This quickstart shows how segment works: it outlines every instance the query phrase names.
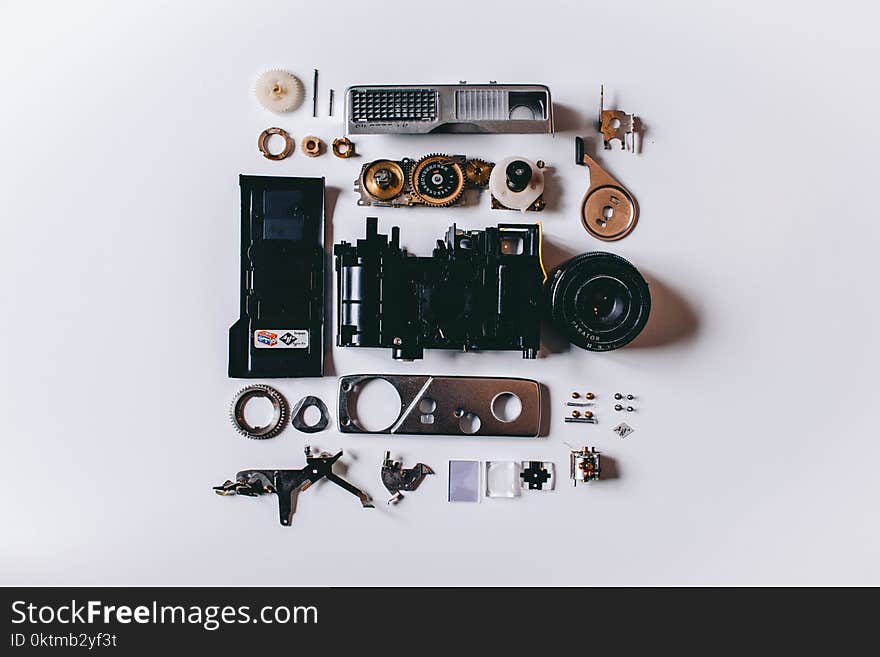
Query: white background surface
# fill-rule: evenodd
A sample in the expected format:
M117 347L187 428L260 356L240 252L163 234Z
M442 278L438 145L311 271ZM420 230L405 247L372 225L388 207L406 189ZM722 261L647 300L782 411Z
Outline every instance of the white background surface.
M439 3L3 3L0 15L0 177L2 326L0 584L879 584L877 262L877 12L852 3L706 3L456 2ZM495 160L515 153L553 166L543 215L549 267L567 255L602 247L579 226L578 205L586 187L586 172L573 164L573 135L591 135L602 82L609 105L640 114L647 128L642 156L601 152L600 159L638 197L643 217L631 237L605 247L632 260L651 281L656 310L637 345L601 356L574 349L525 363L516 352L474 355L430 352L421 363L393 363L386 351L334 349L330 373L383 372L528 376L549 384L553 399L552 434L535 440L341 436L333 427L309 440L320 449L344 449L349 479L375 496L378 508L363 511L355 498L329 484L303 493L292 529L278 525L276 499L218 498L210 488L245 467L301 466L304 435L291 429L265 443L239 438L228 425L227 404L243 382L226 378L227 332L238 311L239 173L326 176L335 241L361 237L366 210L357 207L351 183L366 158L456 151ZM362 159L305 158L299 151L281 163L265 161L256 150L256 135L270 124L329 140L342 134L341 101L347 84L456 81L546 82L554 94L559 135L359 139ZM446 461L453 459L553 459L562 475L557 492L469 505L446 503ZM310 95L301 111L279 119L260 108L250 90L256 75L271 67L288 68L310 85L312 68L319 68L322 116L328 88L336 88L337 118L311 119ZM489 210L485 193L473 207L445 210L376 210L382 231L400 224L404 245L423 255L452 222L477 229L516 217ZM396 508L386 508L378 468L386 447L409 463L425 461L439 472ZM594 444L616 464L617 477L584 488L568 486L566 442ZM563 425L560 406L572 388L599 393L599 426ZM619 390L640 396L630 439L616 439L610 395ZM275 381L291 402L311 392L334 404L336 378Z

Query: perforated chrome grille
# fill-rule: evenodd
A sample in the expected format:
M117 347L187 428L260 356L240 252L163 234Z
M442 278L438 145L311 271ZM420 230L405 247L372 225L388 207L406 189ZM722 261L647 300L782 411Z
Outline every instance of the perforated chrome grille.
M460 120L507 120L509 112L508 92L504 90L464 90L456 92L456 118Z
M351 97L351 120L358 122L397 121L436 121L438 112L436 91L429 89L404 89L386 90L377 89L373 90L352 90Z

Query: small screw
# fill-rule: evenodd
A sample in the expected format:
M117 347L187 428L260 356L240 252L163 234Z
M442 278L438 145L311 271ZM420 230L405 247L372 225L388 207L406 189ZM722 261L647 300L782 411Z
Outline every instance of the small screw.
M584 394L585 398L589 400L593 400L595 397L594 393L590 392L588 392Z
M614 409L616 411L621 411L623 410L623 406L620 404L615 404Z
M614 394L614 398L615 400L619 400L623 399L623 395L620 393L618 392Z
M634 395L630 394L628 394L627 396L626 394L626 399L629 400L633 400L635 399Z
M398 337L394 337L392 341L395 346L400 346L402 343L402 339Z
M627 406L626 409L627 412L632 412L635 410L633 406Z
M586 411L584 411L583 416L587 418L592 418L593 416L593 412L588 410Z
M579 411L575 410L574 409L571 413L571 417L577 418L581 416L581 414Z
M580 398L580 394L577 392L572 392L571 394L571 398L574 399L578 399Z
M464 410L459 408L454 411L454 416L459 418L463 416L464 414Z

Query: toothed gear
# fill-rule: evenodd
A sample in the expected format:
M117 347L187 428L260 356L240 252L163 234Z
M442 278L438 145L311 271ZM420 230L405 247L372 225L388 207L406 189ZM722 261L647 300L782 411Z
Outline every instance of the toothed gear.
M290 417L289 405L283 395L273 387L263 384L255 384L246 387L239 391L233 399L230 409L230 419L236 431L246 437L254 439L267 439L278 435L285 427ZM273 417L269 424L263 427L250 425L244 415L244 410L248 402L256 398L268 399L273 407Z
M482 187L487 186L494 164L485 161L480 159L470 159L465 163L464 170L464 174L470 184L475 186Z
M302 82L292 74L282 70L270 70L259 76L255 84L255 95L262 106L271 111L278 113L285 113L297 109L302 103L305 97L305 90Z
M449 206L460 198L464 190L464 176L461 166L446 154L432 154L424 157L413 167L411 181L413 193L425 204L433 206Z

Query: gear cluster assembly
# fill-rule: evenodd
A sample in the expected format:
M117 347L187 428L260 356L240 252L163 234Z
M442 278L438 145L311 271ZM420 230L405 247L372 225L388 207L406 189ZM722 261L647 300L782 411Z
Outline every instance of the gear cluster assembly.
M406 158L400 160L380 159L364 164L354 186L360 197L358 204L364 206L418 206L445 207L463 204L463 195L466 189L478 189L486 186L493 165L482 160L472 159L459 155L429 154L417 160Z
M360 197L357 204L365 206L410 207L414 206L445 207L465 204L465 191L471 189L490 189L493 209L541 211L544 207L544 161L535 162L523 157L507 157L497 165L482 159L458 155L435 154L427 155L417 160L406 158L400 160L382 159L369 162L362 166L359 177L353 184Z

